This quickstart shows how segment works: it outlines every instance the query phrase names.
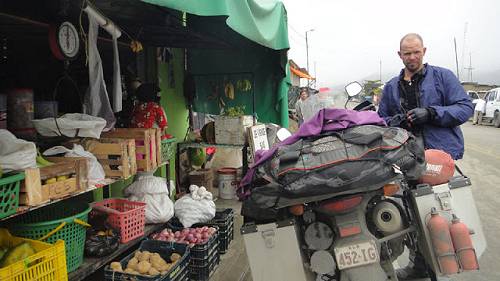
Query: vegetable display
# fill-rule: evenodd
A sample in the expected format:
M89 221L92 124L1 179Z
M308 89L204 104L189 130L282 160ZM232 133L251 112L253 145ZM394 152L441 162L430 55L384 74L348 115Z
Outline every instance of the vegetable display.
M172 242L186 244L190 247L207 243L217 230L213 227L203 226L204 227L190 228L185 228L178 231L174 231L168 228L158 233L153 234L151 238L156 240Z
M181 259L181 255L177 253L172 253L170 256L170 262L165 261L158 253L152 253L148 251L136 251L133 258L129 260L125 269L123 269L120 262L112 262L110 265L111 270L131 274L153 276L166 274L171 268L175 266L177 262Z

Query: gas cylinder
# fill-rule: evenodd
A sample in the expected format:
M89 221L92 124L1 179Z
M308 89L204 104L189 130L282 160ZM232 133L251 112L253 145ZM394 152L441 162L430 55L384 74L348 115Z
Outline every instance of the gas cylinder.
M439 215L435 208L432 208L431 217L427 224L435 254L442 273L448 275L455 274L459 272L459 266L456 259L455 252L450 232L449 222L446 219Z
M450 232L455 250L463 270L478 270L479 268L477 257L474 250L471 239L468 227L463 223L461 222L459 218L453 215L452 224L450 227Z

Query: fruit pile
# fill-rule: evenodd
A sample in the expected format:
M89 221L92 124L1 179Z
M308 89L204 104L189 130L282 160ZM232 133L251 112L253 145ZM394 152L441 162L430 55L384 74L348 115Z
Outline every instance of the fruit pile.
M177 253L172 253L169 258L170 262L165 261L158 253L152 253L148 251L136 251L133 258L129 260L125 269L123 269L120 262L112 262L110 265L111 270L124 273L144 275L150 276L163 275L167 273L181 258L181 255Z
M27 242L24 242L12 248L6 248L0 247L0 268L8 266L16 262L21 261L30 256L36 253L35 249Z

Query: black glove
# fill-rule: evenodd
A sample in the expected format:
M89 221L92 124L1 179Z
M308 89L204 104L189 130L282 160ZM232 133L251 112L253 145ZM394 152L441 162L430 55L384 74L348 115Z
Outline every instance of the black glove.
M411 125L415 125L424 124L430 121L432 116L431 111L430 109L426 108L416 108L407 112L407 119L409 124Z
M409 128L406 115L404 114L399 114L392 116L392 118L388 121L388 125L391 127L398 127L406 129L410 129Z

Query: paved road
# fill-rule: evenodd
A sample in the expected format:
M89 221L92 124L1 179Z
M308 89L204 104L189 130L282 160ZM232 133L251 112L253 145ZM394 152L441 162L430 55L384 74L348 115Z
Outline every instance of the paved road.
M469 274L469 273L459 275L455 280L460 281L472 280L479 281L489 281L500 280L500 239L497 238L500 234L500 128L495 128L491 126L474 126L469 122L462 126L465 139L465 155L461 165L463 172L471 178L473 185L475 201L480 215L488 246L480 261L481 268L480 273Z

